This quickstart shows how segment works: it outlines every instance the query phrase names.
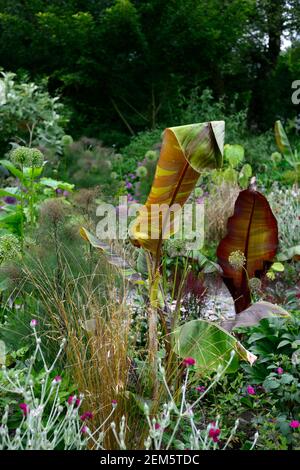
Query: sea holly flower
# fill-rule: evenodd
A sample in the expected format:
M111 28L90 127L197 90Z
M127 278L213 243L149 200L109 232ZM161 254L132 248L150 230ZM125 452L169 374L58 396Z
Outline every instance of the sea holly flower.
M187 367L192 366L194 366L196 362L196 360L195 359L191 357L188 357L183 360L182 364Z
M246 389L248 395L255 395L256 393L254 388L250 385L248 385Z
M22 404L19 404L19 408L20 408L22 412L24 417L26 417L29 412L29 408L28 404L24 403L20 403Z
M289 424L289 425L292 429L296 429L300 427L300 422L297 420L292 420Z

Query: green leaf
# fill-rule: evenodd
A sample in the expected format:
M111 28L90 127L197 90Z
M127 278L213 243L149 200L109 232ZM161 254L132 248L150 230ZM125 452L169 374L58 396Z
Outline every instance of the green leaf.
M51 178L47 178L43 177L45 178L41 178L40 183L41 184L48 187L52 188L54 190L60 189L62 190L71 191L73 190L75 185L65 182L55 180Z
M275 137L276 143L280 152L285 156L288 157L293 157L293 153L289 140L282 124L280 120L279 120L275 122Z
M299 260L300 256L300 245L297 245L295 246L284 250L276 256L277 260L280 261L287 261L294 258Z
M277 349L279 349L287 345L290 345L291 343L291 342L287 340L284 340L282 341L278 344Z
M237 370L239 365L239 355L242 359L250 361L250 363L255 361L256 357L243 348L237 339L217 325L203 320L193 320L186 323L174 331L174 350L181 358L192 357L196 360L195 368L202 373L216 371L220 365L223 369L229 363L231 354L233 350L237 353L234 357L226 372L233 372Z
M22 182L23 182L23 175L22 171L16 168L13 164L13 163L8 160L0 160L0 165L4 166L8 171L16 177Z
M240 145L234 145L226 144L224 147L224 159L228 161L230 165L234 168L238 166L244 159L244 152L245 154L244 148Z
M4 341L0 340L0 365L5 365L6 361L6 349Z
M126 280L135 284L143 282L141 275L131 267L125 259L120 256L116 255L111 249L110 245L107 244L99 239L83 227L81 227L80 232L81 237L85 240L91 244L91 246L99 250L104 254L106 259L109 264L119 271Z
M17 199L21 199L21 197L19 193L19 188L15 187L7 187L5 188L0 188L0 197L10 196L15 198Z
M276 262L272 264L271 267L272 270L278 272L283 272L284 270L285 269L283 264L279 262Z

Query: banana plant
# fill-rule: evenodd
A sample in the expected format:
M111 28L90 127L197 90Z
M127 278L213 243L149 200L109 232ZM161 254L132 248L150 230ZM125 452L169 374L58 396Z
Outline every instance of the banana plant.
M158 346L157 333L158 311L158 295L160 291L162 246L164 239L176 232L175 222L176 211L171 215L172 208L176 206L178 211L183 207L195 187L201 172L222 167L223 156L225 124L222 120L169 128L165 130L160 154L152 187L145 205L140 209L139 214L132 226L130 235L134 245L145 249L147 253L150 293L150 306L148 310L148 341L149 359L153 388L153 397L157 395L158 386L157 373L157 360ZM162 205L167 205L168 209L163 215L160 210Z
M293 169L295 173L295 183L299 183L300 169L300 149L298 145L298 148L293 149L290 143L284 128L280 120L275 122L275 138L277 146L280 152L284 157L287 162Z
M229 290L235 302L235 307L236 313L240 313L250 306L251 302L251 296L250 283L252 278L259 278L264 272L275 256L278 248L278 228L276 219L272 211L266 198L256 190L254 182L247 190L241 191L236 201L233 216L228 219L227 230L227 234L220 243L217 249L217 253L218 261L223 271L223 279Z

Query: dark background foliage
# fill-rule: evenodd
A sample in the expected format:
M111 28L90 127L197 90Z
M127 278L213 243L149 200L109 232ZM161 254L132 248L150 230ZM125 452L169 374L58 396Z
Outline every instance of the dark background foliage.
M0 0L0 68L18 73L27 72L34 81L47 77L50 92L60 93L73 112L69 130L74 136L85 135L98 138L108 144L125 145L129 136L142 130L176 122L178 118L178 110L183 97L187 97L195 87L211 89L215 100L224 97L228 107L235 96L237 108L248 109L248 122L253 130L263 131L270 128L276 118L286 119L295 116L299 110L291 101L291 82L300 78L300 44L297 40L297 33L300 29L300 0L83 0ZM281 46L283 37L290 38L292 46L285 50Z

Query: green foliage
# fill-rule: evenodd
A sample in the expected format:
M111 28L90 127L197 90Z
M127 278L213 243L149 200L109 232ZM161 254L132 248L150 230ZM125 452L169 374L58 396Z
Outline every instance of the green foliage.
M1 133L0 147L2 151L7 150L9 143L14 143L22 145L33 145L37 146L60 153L61 149L60 141L64 133L63 128L67 123L64 107L59 101L58 97L52 98L46 90L46 82L39 85L27 80L18 81L15 73L2 73L2 78L0 79L1 101L0 111Z
M227 332L216 325L210 323L203 320L193 320L181 326L181 327L174 332L175 342L175 350L181 358L190 357L194 358L196 362L195 366L202 374L218 370L218 368L226 366L230 362L226 372L233 372L237 370L238 366L238 357L236 353L231 361L230 360L232 351L242 351L238 344L236 339Z

